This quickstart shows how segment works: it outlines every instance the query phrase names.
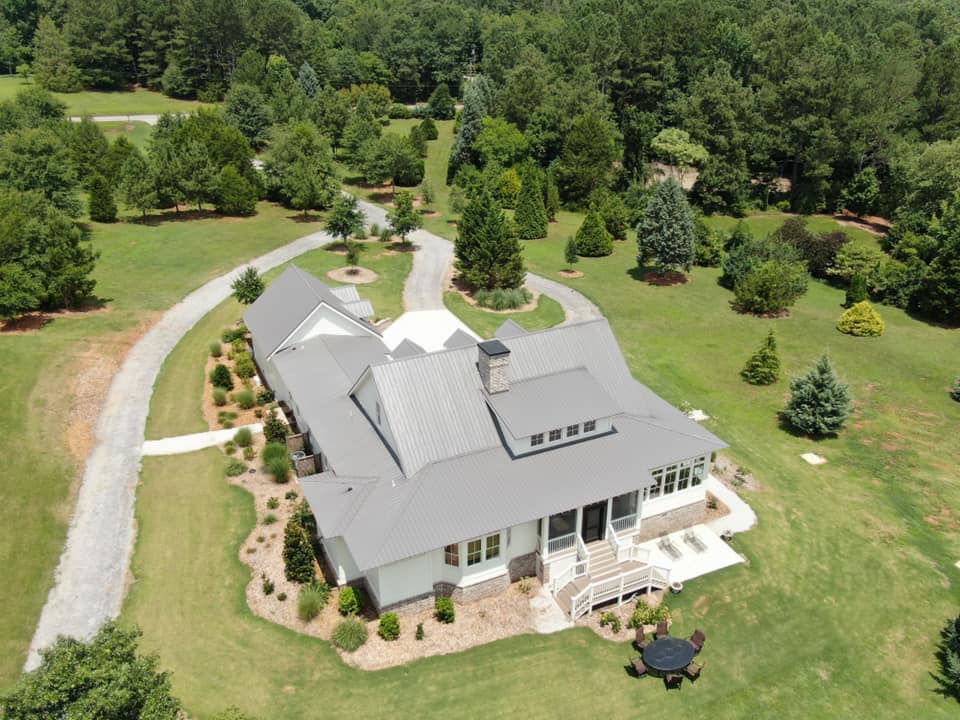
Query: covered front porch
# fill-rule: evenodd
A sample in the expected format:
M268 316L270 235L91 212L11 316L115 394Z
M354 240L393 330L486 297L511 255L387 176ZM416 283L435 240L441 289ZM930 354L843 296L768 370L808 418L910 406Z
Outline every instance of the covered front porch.
M539 551L542 561L546 564L561 558L582 554L580 547L615 536L620 540L628 539L640 529L640 490L634 491L551 515L540 520L538 530Z

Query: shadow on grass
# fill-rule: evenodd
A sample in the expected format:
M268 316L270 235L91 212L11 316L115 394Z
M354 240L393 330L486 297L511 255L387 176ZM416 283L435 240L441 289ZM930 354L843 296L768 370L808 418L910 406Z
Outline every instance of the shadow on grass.
M158 226L164 224L178 222L188 222L207 219L228 217L212 210L200 210L194 209L178 211L168 209L162 210L159 214L153 213L131 218L126 218L122 221L133 224L148 226Z
M107 305L112 299L92 296L84 300L78 307L52 310L44 310L32 311L13 318L0 321L0 333L29 333L38 331L52 323L57 319L82 317L86 315L107 310Z
M627 270L627 274L635 280L643 282L653 286L661 286L666 287L687 284L690 280L689 276L679 272L671 271L662 274L658 273L653 266L646 265L642 267L636 265Z
M815 443L819 443L826 440L835 439L838 437L837 433L831 433L819 435L812 435L795 427L787 418L784 412L780 411L777 415L778 426L781 430L795 438L802 439Z

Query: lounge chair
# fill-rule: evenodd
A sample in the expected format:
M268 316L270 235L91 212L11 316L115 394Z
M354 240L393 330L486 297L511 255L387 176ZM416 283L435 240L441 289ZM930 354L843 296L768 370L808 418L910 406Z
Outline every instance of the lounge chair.
M703 667L703 664L698 664L692 663L684 669L684 674L692 681L693 681L699 678L701 671Z
M664 681L667 690L674 689L681 689L683 674L669 673L665 675Z
M658 622L656 630L656 639L660 639L669 636L669 631L668 622L665 620Z
M658 547L673 560L676 560L682 557L682 552L676 547L668 536L663 536L658 543Z
M642 625L636 629L636 633L635 644L638 650L642 651L646 647L647 643L647 638Z
M698 553L702 553L707 550L707 546L696 534L693 530L689 530L684 533L683 538L684 542L689 545Z
M690 642L694 647L696 652L699 653L705 643L705 635L703 631L697 628L690 638Z
M634 670L638 677L645 677L648 671L647 668L640 657L632 659L631 664Z

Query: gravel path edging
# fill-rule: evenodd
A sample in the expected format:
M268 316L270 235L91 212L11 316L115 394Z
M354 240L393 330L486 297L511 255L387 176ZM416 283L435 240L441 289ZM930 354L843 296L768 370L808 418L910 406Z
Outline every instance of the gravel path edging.
M318 232L300 238L240 266L206 283L173 306L132 348L111 384L96 424L95 445L88 457L65 545L55 575L55 581L44 606L24 665L27 672L39 666L39 649L51 646L60 634L88 640L105 622L119 614L124 595L134 536L134 502L139 476L146 421L153 389L163 362L188 330L232 293L230 285L238 273L250 264L262 272L333 241L326 233Z

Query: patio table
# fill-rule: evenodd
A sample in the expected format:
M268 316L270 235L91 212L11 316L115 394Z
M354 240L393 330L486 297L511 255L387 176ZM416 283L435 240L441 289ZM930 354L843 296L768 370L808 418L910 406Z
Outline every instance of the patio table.
M686 639L674 637L667 637L656 640L643 649L643 662L647 667L660 672L666 673L679 671L686 667L693 661L695 654L695 647Z

